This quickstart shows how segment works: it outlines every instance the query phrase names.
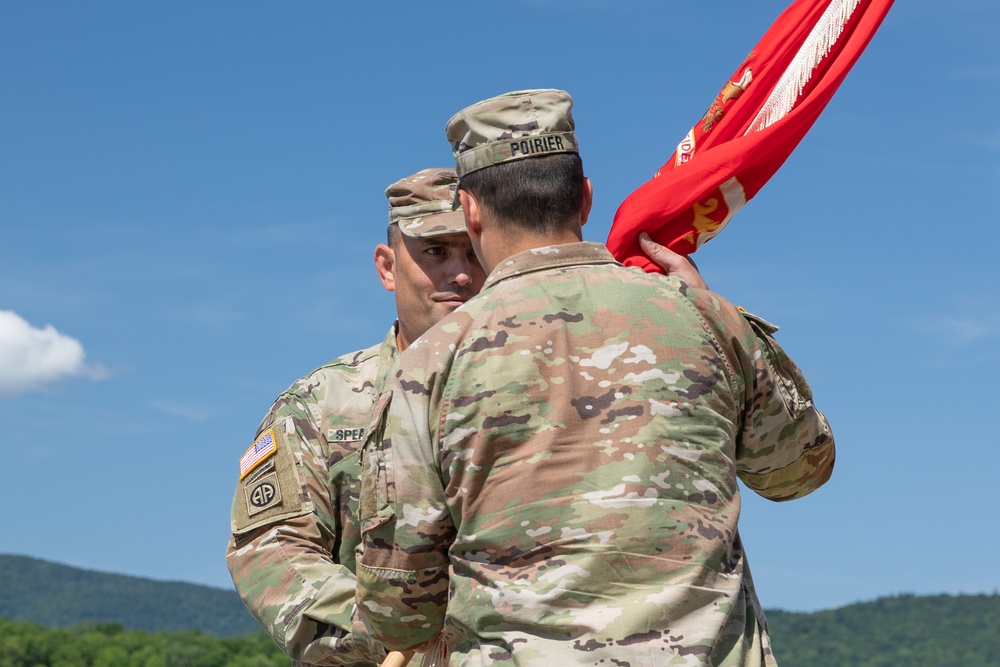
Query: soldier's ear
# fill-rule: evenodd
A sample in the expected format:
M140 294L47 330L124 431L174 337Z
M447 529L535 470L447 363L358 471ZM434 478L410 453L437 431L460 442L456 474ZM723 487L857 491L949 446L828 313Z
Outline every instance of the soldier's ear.
M375 248L374 261L375 267L381 283L386 290L392 292L395 290L395 253L392 248L384 244L380 244Z
M589 178L585 178L584 183L583 200L581 210L581 227L586 224L587 221L592 208L593 198L593 188L592 183Z
M479 240L482 235L482 230L481 209L477 199L471 193L460 189L458 192L459 200L461 204L465 219L467 232L469 236L474 242Z

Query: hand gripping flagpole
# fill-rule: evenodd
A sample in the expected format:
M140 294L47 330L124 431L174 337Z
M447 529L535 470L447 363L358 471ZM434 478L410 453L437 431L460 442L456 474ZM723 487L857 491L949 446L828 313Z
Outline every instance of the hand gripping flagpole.
M448 648L442 635L440 633L426 643L408 651L390 651L379 667L404 667L411 661L414 654L420 650L423 654L422 667L445 667L448 659Z

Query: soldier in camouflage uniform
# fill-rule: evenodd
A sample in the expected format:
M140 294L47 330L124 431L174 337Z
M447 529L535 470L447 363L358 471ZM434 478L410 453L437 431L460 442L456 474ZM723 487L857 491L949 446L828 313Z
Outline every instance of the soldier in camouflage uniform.
M359 541L357 499L360 474L358 454L373 402L387 369L400 351L442 316L452 311L477 292L486 277L471 248L461 211L451 210L457 178L451 169L427 169L394 184L386 190L390 205L388 244L376 247L375 265L383 285L395 295L399 319L380 344L338 358L297 381L276 400L261 423L254 443L241 460L239 481L232 509L232 534L226 558L241 598L275 641L292 659L314 665L378 665L387 652L365 632L354 613L355 581L355 548Z
M364 452L360 516L363 542L357 565L359 613L386 648L408 649L438 637L451 649L451 665L752 666L776 664L737 528L740 506L738 479L769 500L801 498L826 482L833 468L834 444L828 422L813 405L811 389L772 336L775 327L686 282L620 266L602 246L580 241L593 196L578 154L569 94L552 89L511 93L470 106L446 124L460 178L459 193L470 237L489 275L481 294L431 328L401 356L376 405Z
M232 531L226 558L236 587L249 609L277 643L298 664L331 665L375 665L385 656L385 650L371 639L354 616L355 548L359 541L357 497L360 472L358 454L373 402L386 372L400 351L438 320L479 290L485 277L466 236L463 212L451 210L458 176L451 169L428 169L401 180L385 190L390 204L387 244L375 249L375 268L384 287L394 293L399 318L381 344L339 357L297 381L276 400L261 423L254 442L241 463L241 475L233 505ZM702 282L695 268L678 255L651 245L647 249L661 266L691 281Z

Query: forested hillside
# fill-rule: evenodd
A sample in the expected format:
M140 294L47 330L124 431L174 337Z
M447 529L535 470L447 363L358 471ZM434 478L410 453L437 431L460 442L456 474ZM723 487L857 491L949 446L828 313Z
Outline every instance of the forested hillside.
M781 667L1000 667L1000 595L929 596L900 596L851 605L832 610L806 614L768 611L767 616L774 652Z
M22 556L0 555L0 617L16 620L26 620L53 627L67 627L82 621L94 623L120 623L124 628L166 632L196 629L221 637L242 635L255 631L259 626L243 605L235 591L179 582L164 582L129 576L96 572Z
M25 557L0 555L0 667L285 667L290 663L261 631L233 591L176 582L159 582L140 578L87 571ZM1000 594L986 595L897 596L814 613L766 612L774 651L781 667L1000 667Z
M291 663L262 631L241 637L219 638L196 631L150 633L140 630L126 631L118 624L77 624L70 628L49 628L26 621L12 621L0 617L0 667L288 667Z

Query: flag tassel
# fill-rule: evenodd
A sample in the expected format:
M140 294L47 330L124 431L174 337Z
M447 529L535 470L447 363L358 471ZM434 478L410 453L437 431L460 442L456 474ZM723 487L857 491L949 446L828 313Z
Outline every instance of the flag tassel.
M851 17L859 5L861 0L834 0L827 8L814 27L774 88L772 92L745 133L746 135L763 130L780 120L794 108L817 66L829 55Z

